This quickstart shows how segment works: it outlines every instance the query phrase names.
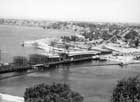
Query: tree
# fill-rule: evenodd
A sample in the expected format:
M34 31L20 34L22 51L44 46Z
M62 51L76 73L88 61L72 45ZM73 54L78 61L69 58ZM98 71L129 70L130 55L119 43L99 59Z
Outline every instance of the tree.
M24 94L24 98L25 102L83 102L83 98L79 93L72 91L68 85L67 84L63 84L57 83L59 84L53 83L52 85L44 84L45 83L34 86L30 88L27 88Z
M115 88L114 88L111 100L113 102L140 102L140 80L138 76L134 76L136 77L131 77L127 79L123 79L119 81L118 82Z
M52 50L53 54L54 52L54 48L56 44L57 44L55 40L50 42L50 47L51 45L53 49Z
M124 37L127 41L129 39L133 40L138 37L139 37L139 35L135 30L130 30Z
M22 56L15 56L13 60L13 64L21 66L19 65L23 66L21 65L27 65L28 63L28 61L26 57Z
M65 43L64 47L68 55L69 55L69 51L70 45L66 44Z
M71 41L72 41L76 42L78 38L76 36L72 35L71 36Z

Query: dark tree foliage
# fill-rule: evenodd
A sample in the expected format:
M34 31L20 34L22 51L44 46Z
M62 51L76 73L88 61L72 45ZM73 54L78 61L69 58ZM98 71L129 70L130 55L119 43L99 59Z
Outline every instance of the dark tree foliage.
M79 93L72 91L68 85L66 84L58 84L54 83L51 85L46 84L42 83L44 84L40 84L30 88L27 88L24 94L24 98L25 102L83 102L83 98Z
M123 37L126 39L130 39L134 40L135 38L139 37L139 35L136 31L132 30L131 31Z
M115 88L114 88L111 100L113 102L140 102L140 80L138 76L134 77L131 77L127 79L123 79L119 81L118 82Z
M101 38L104 38L102 39L107 40L111 38L113 36L111 35L106 31L105 31L103 32L102 33Z
M62 36L61 38L62 40L67 42L71 41L71 38L68 36Z
M136 39L135 42L135 47L138 47L139 43L139 39Z
M86 39L89 39L90 41L93 40L93 39L95 36L94 37L93 32L87 32L89 33L85 32L82 34Z
M28 61L26 57L22 56L15 56L13 59L13 64L21 66L23 65L27 65L28 63Z
M68 42L73 41L80 41L81 39L80 40L77 36L73 35L70 35L72 36L63 36L61 37L62 41Z

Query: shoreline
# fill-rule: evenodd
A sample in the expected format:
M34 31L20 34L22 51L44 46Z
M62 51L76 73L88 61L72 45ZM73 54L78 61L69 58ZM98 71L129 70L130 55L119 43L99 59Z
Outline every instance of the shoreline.
M0 93L0 102L24 102L24 98L23 97L15 96L7 94L4 94Z

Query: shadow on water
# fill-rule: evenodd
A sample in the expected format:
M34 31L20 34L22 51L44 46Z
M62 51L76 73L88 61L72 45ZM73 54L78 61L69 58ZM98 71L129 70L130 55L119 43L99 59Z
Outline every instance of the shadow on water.
M37 72L37 70L27 70L29 71L16 72L12 72L8 73L0 74L0 80L8 79L9 78L21 76L32 73Z
M79 66L84 67L97 66L101 66L106 64L107 65L107 63L105 62L93 61L89 60L89 61L76 62L70 63L66 63L59 65L52 65L48 68L42 68L44 67L37 69L33 70L29 70L20 72L12 72L8 73L0 74L0 80L8 79L9 78L16 77L32 73L39 72L48 72L53 73L57 70L62 69L63 73L62 75L64 75L64 80L67 81L69 76L68 75L70 72L70 70L68 69L72 68L76 68L76 66L81 67ZM108 65L112 65L113 64L108 64ZM123 65L122 68L124 67Z

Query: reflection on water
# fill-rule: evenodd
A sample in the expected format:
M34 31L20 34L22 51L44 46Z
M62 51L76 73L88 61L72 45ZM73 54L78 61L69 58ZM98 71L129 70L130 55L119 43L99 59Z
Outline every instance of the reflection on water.
M73 90L80 92L85 98L85 102L108 102L110 98L112 90L118 80L123 78L140 74L140 69L139 67L140 65L129 65L122 68L121 67L116 65L112 66L92 66L97 62L87 62L89 63L75 64L67 66L60 66L54 70L45 71L41 71L33 73L27 74L20 76L10 78L6 79L0 81L0 92L2 92L14 95L23 96L24 94L25 89L28 87L30 87L36 84L43 83L43 82L46 83L59 82L63 83L63 82L67 83L71 86ZM11 73L11 75L14 74L22 74L20 73ZM6 74L4 74L0 76L6 76Z

